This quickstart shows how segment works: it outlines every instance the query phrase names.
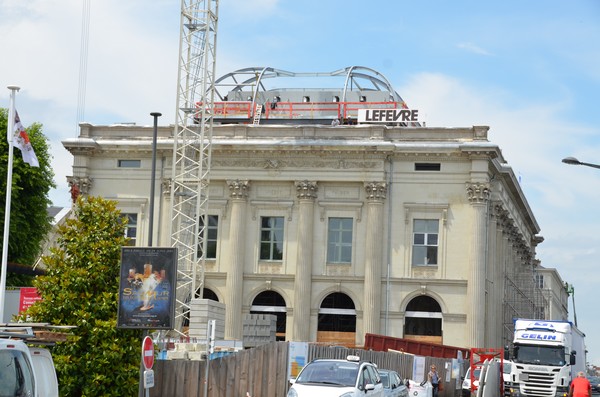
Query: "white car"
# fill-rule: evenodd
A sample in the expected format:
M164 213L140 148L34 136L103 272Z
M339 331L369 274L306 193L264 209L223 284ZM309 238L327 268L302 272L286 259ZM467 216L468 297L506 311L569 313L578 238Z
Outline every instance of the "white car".
M466 373L463 379L462 386L462 397L470 397L472 392L471 387L471 368L468 368ZM481 371L481 367L476 367L474 373L473 392L476 392L479 384L479 379Z
M291 380L292 385L288 392L286 397L361 397L365 396L372 397L384 397L384 389L376 365L370 362L360 360L359 356L348 356L346 360L328 359L316 359L304 366L296 379Z

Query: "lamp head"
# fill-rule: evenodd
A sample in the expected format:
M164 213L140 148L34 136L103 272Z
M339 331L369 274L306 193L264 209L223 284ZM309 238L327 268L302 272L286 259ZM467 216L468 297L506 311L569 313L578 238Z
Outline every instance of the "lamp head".
M574 165L579 165L580 163L580 161L573 157L567 157L563 159L562 158L562 162L567 164Z

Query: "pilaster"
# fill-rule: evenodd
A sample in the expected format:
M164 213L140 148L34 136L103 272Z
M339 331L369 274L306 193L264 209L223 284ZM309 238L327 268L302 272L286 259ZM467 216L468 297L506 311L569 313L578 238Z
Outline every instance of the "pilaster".
M316 182L305 181L296 181L295 184L299 206L298 215L298 243L294 289L294 302L293 327L292 340L297 341L310 341L310 319L311 297L312 273L312 266L314 209L315 201L317 197L318 187Z
M226 284L227 293L225 297L226 310L225 327L225 339L241 340L242 336L242 314L243 292L243 280L245 249L244 244L244 220L246 216L246 205L250 183L246 180L228 180L227 184L230 190L231 206L230 229L230 244L229 251L231 254L231 262L229 270L227 273Z
M384 202L387 194L387 184L383 182L369 182L364 185L366 191L367 209L367 218L365 248L364 309L363 320L363 325L364 333L380 334L381 312L381 274L383 263ZM356 341L360 343L363 341Z
M479 183L467 182L466 187L467 197L474 211L472 237L472 246L471 269L470 277L468 285L468 295L471 306L471 312L467 322L470 335L471 347L485 347L485 322L486 318L485 311L486 293L485 284L486 256L485 252L486 238L487 206L490 194L490 187L489 183Z

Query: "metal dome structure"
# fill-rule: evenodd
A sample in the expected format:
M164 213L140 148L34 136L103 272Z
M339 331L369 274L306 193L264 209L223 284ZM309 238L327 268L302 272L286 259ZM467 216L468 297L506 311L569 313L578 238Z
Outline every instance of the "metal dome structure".
M408 108L401 96L395 91L387 78L376 70L362 66L351 66L331 72L294 72L268 67L251 67L237 70L224 75L215 81L215 122L226 123L251 123L255 124L268 123L300 124L305 123L331 123L333 119L345 120L355 118L357 110L361 108Z

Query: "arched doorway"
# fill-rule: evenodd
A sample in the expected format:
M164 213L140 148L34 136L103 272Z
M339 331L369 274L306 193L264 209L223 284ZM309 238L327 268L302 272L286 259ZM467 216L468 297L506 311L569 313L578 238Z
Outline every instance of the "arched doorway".
M443 339L442 330L442 313L440 305L436 300L429 296L421 295L411 300L407 305L405 315L404 338L409 339L434 343L442 344Z
M328 295L322 302L319 309L317 332L317 342L329 343L347 346L355 346L356 340L356 312L354 303L350 297L343 293L336 292Z
M276 316L276 341L284 341L286 332L286 315L287 313L285 300L283 298L279 293L272 291L263 291L256 296L253 301L250 310L250 314L272 314Z

